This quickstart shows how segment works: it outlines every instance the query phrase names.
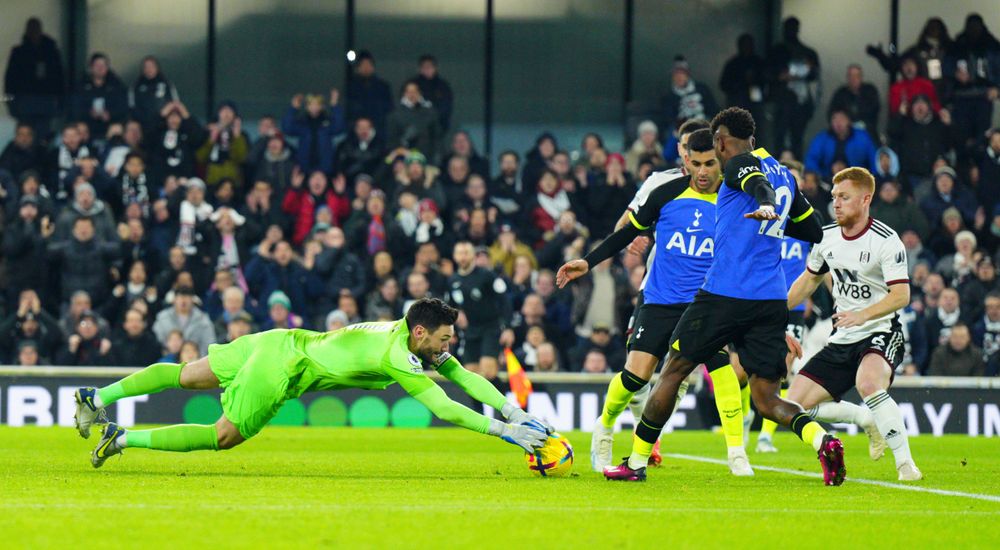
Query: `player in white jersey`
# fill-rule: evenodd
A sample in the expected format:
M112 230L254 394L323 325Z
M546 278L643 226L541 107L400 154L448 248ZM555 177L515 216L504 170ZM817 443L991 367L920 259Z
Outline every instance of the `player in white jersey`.
M802 302L831 274L835 301L834 330L827 345L800 370L789 390L788 399L801 404L813 418L821 421L854 423L865 429L871 441L870 452L874 461L883 455L886 444L892 449L900 481L915 481L923 477L911 458L907 433L899 407L887 392L904 352L904 340L897 313L910 302L909 281L905 249L897 234L886 225L870 217L870 207L875 188L874 177L865 168L851 167L837 173L833 179L834 210L837 223L824 227L823 241L813 247L804 271L789 290L788 305L790 309ZM839 399L854 385L868 408Z

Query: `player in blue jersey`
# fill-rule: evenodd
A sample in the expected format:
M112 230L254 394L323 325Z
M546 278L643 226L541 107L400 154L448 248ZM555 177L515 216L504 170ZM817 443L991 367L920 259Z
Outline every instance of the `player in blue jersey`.
M612 460L612 431L616 420L636 393L644 389L660 361L667 353L675 326L703 283L714 253L715 221L715 204L721 176L720 164L715 154L710 130L702 129L689 134L685 159L690 175L676 174L647 194L640 197L635 211L628 214L630 222L608 237L584 258L565 263L556 276L560 287L588 272L592 267L610 258L626 247L641 232L655 225L656 252L644 289L644 302L637 311L634 330L628 342L629 351L624 370L610 382L602 416L595 427L591 454L592 468L601 472ZM704 361L716 386L716 401L726 436L731 473L740 476L753 475L743 444L742 407L739 382L730 365L728 353L721 347Z
M812 244L786 235L782 242L781 253L781 264L787 287L791 286L805 268L806 260ZM806 305L804 301L789 312L786 333L801 344L803 338L805 325L805 311ZM762 423L755 450L759 453L774 453L778 451L773 442L773 436L776 430L777 423L765 418ZM791 377L793 376L792 365L796 358L795 354L790 352L786 357L787 375L782 381L780 395L782 399L786 397ZM802 175L802 165L796 161L782 163L793 177L797 187Z
M787 288L780 265L782 240L787 229L789 236L813 243L821 241L821 225L805 197L799 193L789 172L763 149L754 149L754 120L747 110L730 107L717 114L711 123L717 156L723 164L724 182L717 197L715 254L704 284L682 317L674 333L667 361L646 405L634 438L632 455L619 466L605 469L606 479L637 481L645 480L645 467L650 451L671 414L678 387L696 366L710 359L723 346L731 343L749 377L753 400L762 415L788 427L818 452L826 485L841 485L845 476L842 443L805 414L800 405L779 398L780 379L785 375L787 304Z

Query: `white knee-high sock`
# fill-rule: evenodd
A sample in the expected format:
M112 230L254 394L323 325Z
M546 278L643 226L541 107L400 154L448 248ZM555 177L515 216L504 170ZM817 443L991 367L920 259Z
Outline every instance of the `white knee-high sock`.
M865 399L880 433L881 433L893 453L897 467L906 462L912 461L908 440L908 436L898 404L890 397L886 391L882 390L871 395Z
M871 411L867 408L856 404L845 401L841 401L837 402L829 401L820 404L806 411L809 416L816 420L832 423L851 423L857 425L863 429L867 429L873 426L875 422Z

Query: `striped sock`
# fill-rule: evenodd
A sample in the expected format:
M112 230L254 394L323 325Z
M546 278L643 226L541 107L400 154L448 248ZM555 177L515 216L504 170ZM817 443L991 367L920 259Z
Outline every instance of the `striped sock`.
M875 424L893 453L897 467L906 462L912 461L908 440L908 434L898 405L884 389L865 398L866 403L871 411Z

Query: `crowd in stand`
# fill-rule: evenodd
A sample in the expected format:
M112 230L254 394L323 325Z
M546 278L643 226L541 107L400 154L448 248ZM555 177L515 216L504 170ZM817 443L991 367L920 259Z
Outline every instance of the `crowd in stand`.
M154 56L146 57L132 86L119 79L108 56L93 52L83 81L65 84L60 51L35 18L28 22L22 43L12 49L5 80L11 114L18 120L15 137L0 153L0 283L0 364L145 365L163 358L184 362L205 354L209 344L272 328L331 330L359 321L399 319L412 301L428 295L445 298L462 309L456 353L491 376L500 350L509 346L529 370L602 372L622 369L625 332L644 270L644 258L626 252L562 291L555 287L553 272L609 234L643 180L653 171L678 165L676 128L688 118L711 118L720 107L737 104L752 111L759 122L758 142L806 166L800 189L830 221L829 176L847 165L868 166L880 182L872 214L899 232L907 248L914 300L902 314L909 354L899 374L996 375L1000 364L1000 288L996 276L1000 230L1000 133L989 129L1000 83L1000 44L974 13L954 39L939 18L931 18L915 44L898 55L868 47L890 74L901 74L884 99L853 64L827 104L828 129L807 140L804 131L820 106L820 56L798 38L798 20L786 20L782 40L760 56L750 35L742 36L719 81L726 100L719 103L682 56L675 60L660 112L638 126L635 141L621 153L609 150L597 133L569 146L545 132L524 152L509 150L485 159L451 115L456 97L430 54L417 58L414 76L396 89L378 76L373 55L360 51L346 89L292 95L284 112L257 119L253 140L235 103L223 100L209 122L194 117ZM810 324L831 314L829 296L819 292L809 312Z

